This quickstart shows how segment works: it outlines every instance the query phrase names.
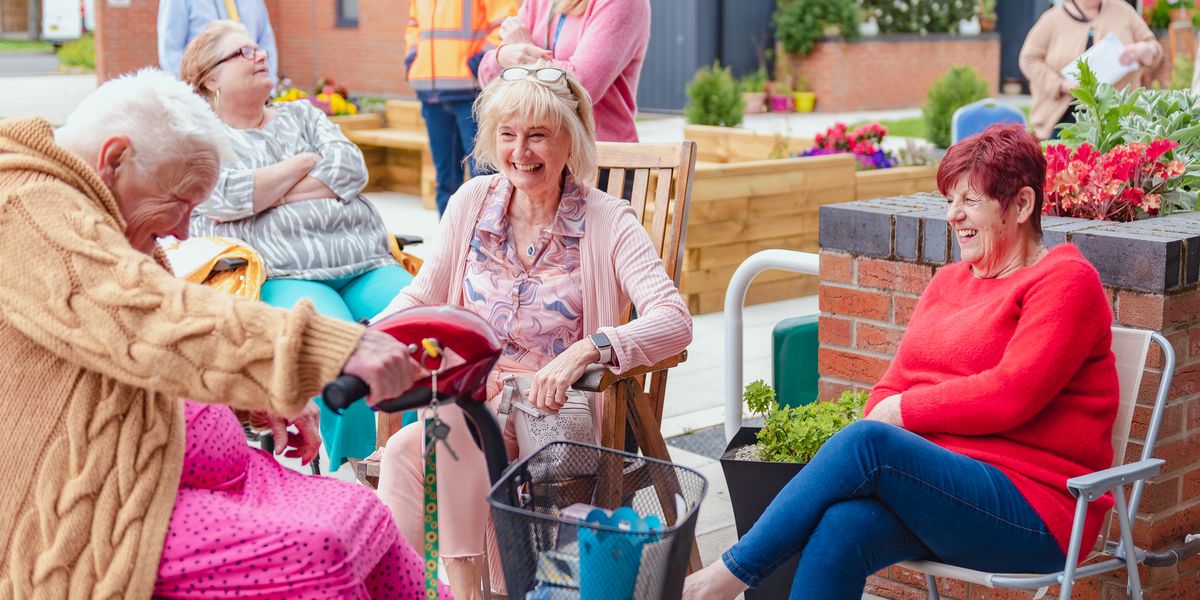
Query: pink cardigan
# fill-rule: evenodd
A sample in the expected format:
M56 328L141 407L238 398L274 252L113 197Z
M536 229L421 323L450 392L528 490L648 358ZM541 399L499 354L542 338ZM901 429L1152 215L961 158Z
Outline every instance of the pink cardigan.
M563 69L573 72L591 96L594 107L598 141L633 142L639 141L635 124L637 87L650 34L650 0L591 0L583 15L566 17L555 44L556 14L552 14L554 0L524 0L517 16L527 24L536 45L545 46L548 38L553 51L553 63ZM485 85L498 75L500 68L494 48L485 54L478 71L480 83Z
M580 258L584 284L583 326L586 333L599 331L606 334L612 343L618 373L640 366L650 365L683 351L692 340L692 319L678 291L665 272L661 261L648 236L628 203L592 188L588 193ZM377 319L408 307L430 304L462 305L463 285L467 255L475 226L489 190L503 175L478 176L464 184L451 198L428 259L414 280L380 314ZM624 310L631 302L637 309L638 318L624 325L619 325Z

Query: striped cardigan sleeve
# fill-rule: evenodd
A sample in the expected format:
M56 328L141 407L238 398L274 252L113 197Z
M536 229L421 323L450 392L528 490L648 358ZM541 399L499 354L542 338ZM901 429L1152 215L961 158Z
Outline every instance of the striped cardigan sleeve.
M297 121L301 124L302 134L322 158L309 174L326 185L344 202L352 201L366 186L368 181L368 174L363 155L358 146L348 140L337 125L328 119L324 113L308 102L294 102L284 104L287 109L300 111Z
M601 327L600 331L606 334L612 344L619 374L639 366L651 365L683 351L692 341L692 319L676 287L667 275L662 263L647 234L631 210L626 207L616 221L612 253L613 265L621 291L633 303L639 317L626 324L615 327Z
M255 169L222 167L217 185L208 199L196 208L196 213L218 222L234 221L255 216L253 208Z

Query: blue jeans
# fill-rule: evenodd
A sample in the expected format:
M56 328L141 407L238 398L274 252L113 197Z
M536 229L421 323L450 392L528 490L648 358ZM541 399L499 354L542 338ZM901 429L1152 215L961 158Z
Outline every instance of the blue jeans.
M264 303L281 308L290 308L302 299L310 300L318 314L353 322L372 317L382 311L399 292L412 281L412 275L397 264L373 269L361 274L334 280L268 279L261 288L260 298ZM320 411L320 430L330 460L329 471L335 470L349 457L363 459L375 450L375 413L363 402L356 402L338 415L329 410L320 398L316 398Z
M469 158L473 148L477 127L472 114L472 100L437 102L422 102L422 115L427 127L431 156L436 172L436 199L439 216L445 212L449 199L463 183L464 160ZM468 160L471 176L478 174L473 160Z
M755 586L798 552L800 560L789 598L860 599L868 576L881 568L905 560L932 559L978 570L1008 572L1053 572L1064 567L1065 555L1042 521L1004 474L994 467L940 447L902 428L874 421L860 421L835 434L779 494L749 532L721 558L730 571L748 585Z

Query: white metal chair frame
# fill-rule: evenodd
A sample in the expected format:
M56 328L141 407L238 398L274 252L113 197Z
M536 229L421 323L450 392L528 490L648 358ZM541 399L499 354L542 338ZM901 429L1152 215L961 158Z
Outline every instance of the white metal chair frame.
M1122 391L1121 403L1114 427L1114 467L1070 479L1066 484L1077 502L1069 549L1063 571L1047 574L999 574L982 572L930 561L905 561L900 566L925 573L929 600L940 600L935 578L947 577L996 588L1039 590L1039 598L1049 585L1061 585L1059 600L1069 600L1075 579L1127 568L1127 592L1135 600L1143 598L1137 566L1148 553L1132 544L1132 526L1147 480L1159 474L1165 461L1153 455L1175 367L1175 353L1166 338L1157 332L1113 327L1114 346L1132 341L1138 350L1116 356L1120 367L1121 360L1133 360L1139 366L1132 381L1119 378ZM737 432L742 420L742 394L743 352L742 311L746 292L753 277L767 269L779 269L815 275L819 275L819 255L783 250L765 250L751 256L736 270L727 289L724 315L726 339L725 384L726 388L725 429L727 441ZM1162 375L1140 458L1135 463L1123 464L1130 425L1150 343L1158 344L1163 356ZM1120 532L1118 541L1106 540L1104 550L1088 558L1110 557L1095 563L1079 567L1079 551L1088 504L1109 492L1113 494ZM1133 485L1127 502L1124 486Z

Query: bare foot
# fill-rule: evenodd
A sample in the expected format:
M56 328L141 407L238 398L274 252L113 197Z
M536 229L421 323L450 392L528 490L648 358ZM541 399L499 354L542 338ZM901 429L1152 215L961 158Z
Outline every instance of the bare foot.
M729 571L722 560L718 560L686 578L682 596L682 600L731 600L749 587Z

